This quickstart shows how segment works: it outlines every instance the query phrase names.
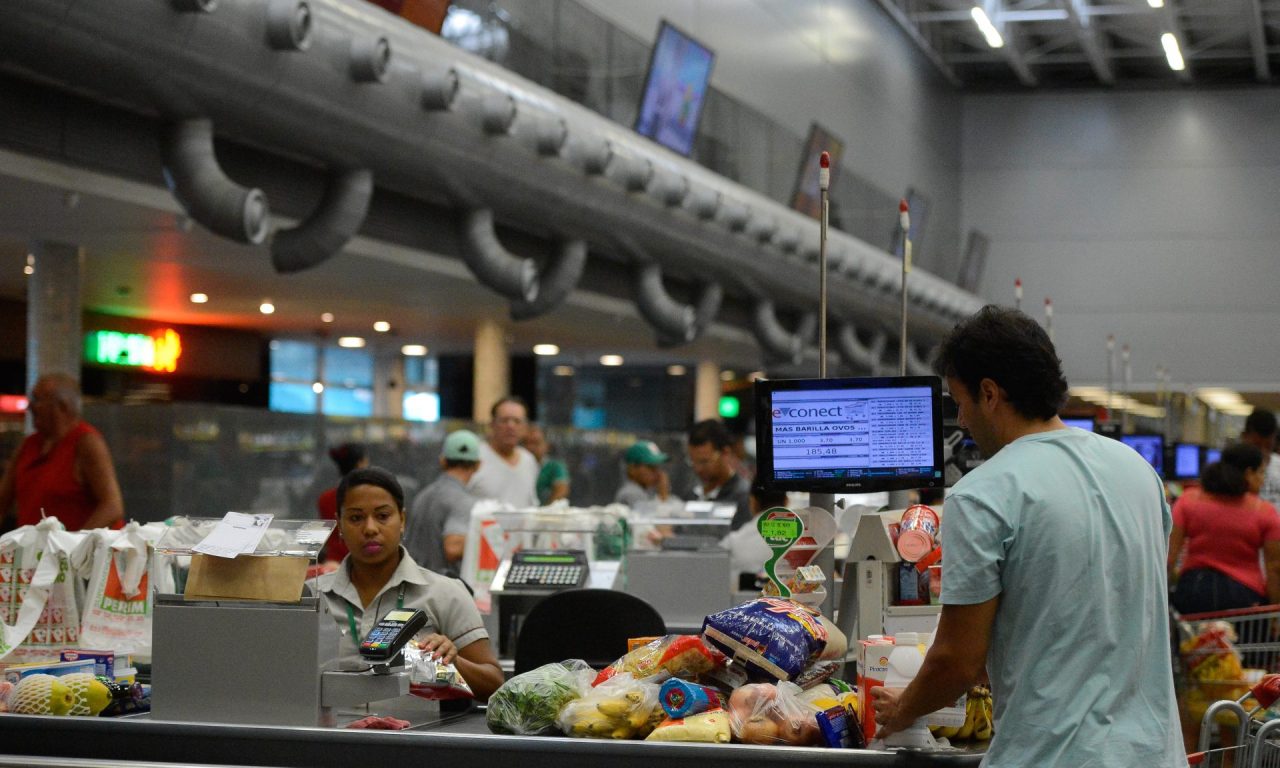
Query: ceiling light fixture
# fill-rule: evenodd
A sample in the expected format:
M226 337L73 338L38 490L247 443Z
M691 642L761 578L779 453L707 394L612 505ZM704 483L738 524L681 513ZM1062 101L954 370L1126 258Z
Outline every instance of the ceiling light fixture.
M317 381L312 384L312 391L317 394L323 393L325 387L322 382Z
M553 374L556 376L573 376L575 372L574 367L567 365L558 365L553 368Z
M24 275L30 276L30 275L34 274L34 266L29 264L23 267L23 271Z
M351 336L345 336L339 338L337 342L339 347L348 348L363 348L366 343L365 339L361 337Z
M334 322L334 314L327 312L321 314L320 318L323 323L330 323Z
M417 344L406 344L401 347L401 353L406 356L415 357L426 356L428 349L425 345Z
M1164 0L1147 0L1150 7L1155 8L1164 8Z
M1173 33L1167 32L1161 35L1161 42L1165 52L1168 63L1171 69L1175 71L1183 71L1185 68L1185 62L1181 53L1176 36Z
M268 299L264 299L259 308L260 313L267 315L274 313L276 308L272 302Z
M603 366L615 367L623 365L624 359L621 355L608 354L600 356L599 363Z
M376 332L383 333L389 332L391 327L390 323L386 321L376 321L373 325L373 327Z
M1003 38L982 7L974 6L971 11L971 15L984 37L988 45L992 48L1001 48L1004 44Z
M669 376L682 376L686 374L687 370L685 366L677 364L674 364L667 367L666 371Z
M207 294L198 292L190 294L190 302L196 304L203 304L208 302L209 298Z
M559 355L560 349L557 345L548 343L544 343L534 345L532 350L535 355L542 356L550 356Z
M725 382L733 381L736 375L734 371L730 370L725 370L720 373L720 379Z

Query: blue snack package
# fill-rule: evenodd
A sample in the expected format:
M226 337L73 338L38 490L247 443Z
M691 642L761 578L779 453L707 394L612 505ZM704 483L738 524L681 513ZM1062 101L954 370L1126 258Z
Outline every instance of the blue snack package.
M713 688L675 678L671 678L663 683L659 692L659 703L670 719L679 719L717 708L724 709L727 705L727 700L723 693Z
M850 723L850 713L842 706L835 706L819 712L815 716L824 745L831 748L852 748L854 745L852 741ZM861 735L861 729L857 728L858 734Z
M827 631L818 618L799 604L788 600L767 597L753 600L711 615L704 620L703 635L707 642L745 667L750 676L774 680L793 680L803 672L810 659L822 652L827 642Z

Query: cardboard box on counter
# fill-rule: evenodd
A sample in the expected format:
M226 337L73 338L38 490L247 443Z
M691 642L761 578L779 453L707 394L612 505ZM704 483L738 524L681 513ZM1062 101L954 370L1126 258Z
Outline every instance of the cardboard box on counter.
M297 603L302 595L309 559L304 557L240 555L233 559L197 553L193 555L183 597L188 600L250 600Z

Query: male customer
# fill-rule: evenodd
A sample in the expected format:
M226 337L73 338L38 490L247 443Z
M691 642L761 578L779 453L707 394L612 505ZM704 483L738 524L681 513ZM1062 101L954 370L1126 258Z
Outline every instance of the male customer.
M995 735L982 765L988 768L1093 768L1188 765L1180 738L1171 670L1165 563L1171 516L1160 479L1149 465L1121 442L1065 426L1056 415L1068 391L1052 341L1035 321L1018 311L989 306L958 325L943 344L935 364L959 406L959 422L968 428L987 461L956 483L946 500L942 539L945 572L941 597L943 606L935 640L918 675L904 691L873 690L875 711L884 735L906 728L916 719L953 701L988 671L995 700Z
M628 448L623 457L625 468L625 479L615 495L614 502L624 504L633 508L653 501L665 501L670 497L669 478L662 466L670 459L651 441L639 441Z
M411 557L420 565L438 573L458 579L470 522L470 513L477 499L465 489L480 466L480 440L472 431L458 430L448 435L444 441L440 463L443 473L415 496L410 508L403 542Z
M480 453L481 467L473 477L468 488L478 498L497 500L518 508L537 507L536 484L539 471L538 462L530 452L521 446L529 427L528 410L523 400L510 395L499 400L492 406L488 441L481 444Z
M684 498L688 500L710 501L735 505L736 510L730 526L733 531L751 520L749 482L742 476L734 472L730 463L731 439L723 423L717 420L710 419L695 423L688 434L688 455L697 481Z
M1267 502L1280 509L1280 454L1276 454L1277 419L1273 412L1256 407L1246 419L1240 441L1258 447L1263 454L1266 471L1262 487L1258 495Z
M9 462L0 481L0 529L9 519L16 499L18 526L38 523L43 516L57 517L68 531L107 527L120 527L123 516L123 502L110 454L101 433L81 419L79 387L77 381L69 376L55 373L40 377L30 393L28 407L36 431L25 438Z

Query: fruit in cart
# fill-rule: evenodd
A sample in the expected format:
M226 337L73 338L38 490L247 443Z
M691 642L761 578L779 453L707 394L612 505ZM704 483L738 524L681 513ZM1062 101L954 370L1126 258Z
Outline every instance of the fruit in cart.
M63 676L59 679L70 689L75 697L75 702L68 714L74 716L97 716L111 702L111 694L105 684L89 673L76 673Z
M9 696L9 710L16 714L36 714L67 715L75 703L75 696L70 688L55 676L42 674L36 674L21 678Z

